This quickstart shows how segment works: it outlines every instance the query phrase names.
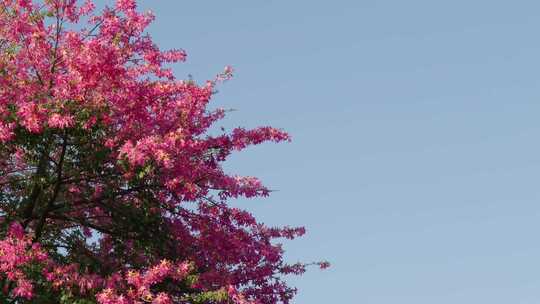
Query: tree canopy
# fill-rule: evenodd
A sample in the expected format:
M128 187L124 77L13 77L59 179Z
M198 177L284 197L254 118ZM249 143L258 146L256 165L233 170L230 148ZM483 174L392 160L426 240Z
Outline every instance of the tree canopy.
M175 78L168 64L184 61L187 54L182 50L161 51L145 30L154 18L153 14L138 11L135 0L118 0L98 12L91 1L61 0L0 0L0 280L3 303L98 303L102 304L155 303L288 303L296 291L283 280L283 275L304 273L306 264L284 262L280 239L291 239L305 234L303 227L269 227L259 222L247 211L229 206L230 199L268 196L270 192L257 178L231 175L224 172L222 164L232 152L268 141L279 142L291 140L286 132L267 126L254 129L238 128L212 136L209 130L227 111L208 108L216 86L233 75L230 67L204 84ZM326 262L315 263L325 269Z

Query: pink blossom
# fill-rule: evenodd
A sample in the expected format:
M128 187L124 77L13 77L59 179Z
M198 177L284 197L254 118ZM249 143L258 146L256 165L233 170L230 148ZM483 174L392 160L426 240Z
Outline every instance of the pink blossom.
M133 0L116 0L116 6L118 9L125 10L134 10L136 7L136 2Z
M48 121L48 125L53 128L57 128L62 129L73 126L74 121L73 117L70 115L65 115L65 116L58 114L55 113L50 116Z
M4 123L0 122L0 142L6 142L12 139L14 135L14 133L13 131L15 127L15 124L13 123Z

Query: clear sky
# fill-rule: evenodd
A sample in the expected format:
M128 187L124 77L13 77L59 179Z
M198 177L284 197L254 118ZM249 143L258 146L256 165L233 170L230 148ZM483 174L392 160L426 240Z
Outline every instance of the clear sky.
M531 304L540 302L540 92L540 1L455 0L451 1L415 0L310 0L163 1L145 0L142 6L153 10L158 17L150 31L162 48L184 48L189 53L188 63L175 66L178 77L192 74L195 80L209 79L230 63L236 70L236 78L222 86L212 106L238 109L223 122L226 127L272 125L288 130L294 138L291 144L263 145L234 156L227 165L228 171L261 177L269 187L280 190L269 199L237 202L271 225L287 224L307 226L307 237L287 244L289 261L328 259L334 266L325 272L314 269L301 278L291 280L300 290L294 303L385 304Z

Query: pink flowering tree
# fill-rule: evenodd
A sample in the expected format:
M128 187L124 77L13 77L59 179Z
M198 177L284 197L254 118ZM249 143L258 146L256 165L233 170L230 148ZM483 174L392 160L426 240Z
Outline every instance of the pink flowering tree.
M264 127L249 130L240 128L212 136L208 131L215 122L225 116L222 109L210 110L208 105L217 84L232 77L231 67L204 84L176 79L167 64L184 61L187 55L181 50L161 51L144 30L154 20L151 14L138 12L135 0L119 0L97 13L92 1L60 0L0 0L0 303L84 303L117 304L152 303L159 304L182 303L288 303L296 291L282 280L284 275L304 273L306 264L286 264L279 239L292 239L305 233L303 228L266 227L244 210L231 207L227 202L233 198L267 196L270 192L257 178L227 175L220 166L232 152L268 141L289 141L289 135L277 129ZM313 263L325 268L328 263Z

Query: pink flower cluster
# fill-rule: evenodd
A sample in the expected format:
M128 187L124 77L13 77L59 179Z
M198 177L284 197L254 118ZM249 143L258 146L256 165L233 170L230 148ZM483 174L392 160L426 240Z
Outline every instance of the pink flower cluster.
M19 297L27 299L31 299L33 295L33 286L30 281L24 270L28 265L42 263L47 260L47 255L43 252L38 244L32 244L31 239L25 235L22 227L18 223L14 223L9 227L7 238L0 241L0 277L4 279L8 282L13 282L15 287L11 292L15 297ZM8 283L5 287L9 286L12 283ZM9 291L4 288L4 293Z
M190 264L185 262L175 265L167 260L163 260L158 264L144 272L132 270L128 271L124 278L126 282L117 282L116 288L107 288L100 292L96 296L98 303L103 304L134 304L144 302L156 304L171 304L174 303L169 294L162 292L156 293L152 291L152 286L162 282L166 279L170 279L176 282L180 282L189 274L190 268ZM127 291L120 293L121 288L118 288L119 283L127 284Z

